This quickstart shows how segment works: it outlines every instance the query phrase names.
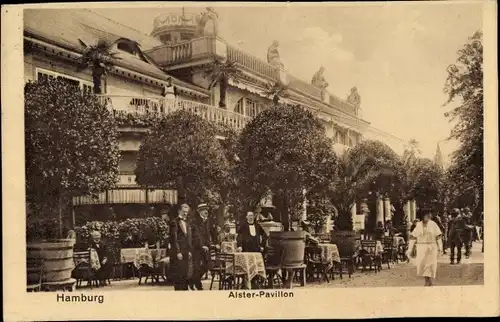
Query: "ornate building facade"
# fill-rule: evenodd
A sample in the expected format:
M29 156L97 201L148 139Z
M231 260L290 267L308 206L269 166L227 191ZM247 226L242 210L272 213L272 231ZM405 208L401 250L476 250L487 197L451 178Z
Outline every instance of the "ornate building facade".
M87 91L92 91L93 82L90 70L77 71L76 67L83 50L80 40L87 44L96 44L98 40L105 39L115 43L112 48L120 59L116 61L112 71L106 76L101 99L115 114L119 120L121 161L120 166L120 179L116 188L101 194L98 199L87 197L76 197L73 201L76 211L95 205L110 208L117 212L157 211L165 205L177 203L176 191L170 190L160 190L147 191L136 185L134 173L136 156L143 136L148 126L147 115L151 113L167 114L178 108L187 109L212 122L222 122L239 130L258 113L272 104L272 98L265 94L269 84L286 88L287 96L279 100L285 104L299 105L315 114L324 124L327 136L334 139L334 148L337 153L342 153L365 138L376 138L387 143L397 151L402 140L373 127L361 117L361 97L354 85L345 100L327 91L328 83L323 75L324 67L319 68L309 83L289 73L280 61L278 40L269 46L266 61L251 55L226 42L218 33L218 14L210 7L204 12L200 14L182 14L174 13L160 16L154 19L154 27L150 36L111 20L92 11L83 9L61 10L44 9L40 10L29 9L24 11L24 81L35 80L45 77L60 77ZM203 73L206 67L217 62L234 61L240 73L228 82L225 108L219 108L220 84L211 85ZM175 88L175 99L165 95L164 88L171 83ZM132 40L140 45L139 50L130 47L123 39Z

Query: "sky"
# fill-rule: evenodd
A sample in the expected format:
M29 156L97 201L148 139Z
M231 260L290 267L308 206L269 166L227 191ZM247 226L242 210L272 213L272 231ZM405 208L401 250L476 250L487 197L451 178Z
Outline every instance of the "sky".
M317 4L281 4L256 5L249 7L235 7L231 3L222 7L214 6L219 16L219 35L231 44L266 61L267 49L274 40L279 40L281 61L291 74L307 81L311 80L313 74L323 65L326 69L324 76L329 83L328 92L345 99L351 87L356 86L361 97L362 116L374 126L397 136L406 142L413 138L417 140L424 157L434 158L438 142L447 163L447 155L457 148L456 142L445 141L453 125L443 116L448 108L442 106L447 98L443 91L447 66L457 60L457 52L474 32L482 27L482 3L458 2L452 4L438 2L414 3L347 3L341 6L328 6ZM173 12L181 12L182 7L168 5L160 7L116 9L92 9L98 13L150 35L155 17ZM185 13L198 13L204 12L204 7L185 6Z

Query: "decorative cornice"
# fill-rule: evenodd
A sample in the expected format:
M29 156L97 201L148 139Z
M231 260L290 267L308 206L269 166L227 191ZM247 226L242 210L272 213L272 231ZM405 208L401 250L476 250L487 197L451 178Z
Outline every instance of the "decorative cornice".
M191 85L178 80L166 74L165 75L165 79L161 79L117 65L110 71L114 74L140 82L155 86L161 87L164 82L170 77L172 78L173 83L178 89L182 93L189 96L196 97L207 98L211 95L208 90ZM39 49L49 54L71 62L73 63L78 61L82 54L74 50L67 49L63 47L49 43L44 40L40 40L26 36L24 36L24 40L30 42L32 45L31 49Z

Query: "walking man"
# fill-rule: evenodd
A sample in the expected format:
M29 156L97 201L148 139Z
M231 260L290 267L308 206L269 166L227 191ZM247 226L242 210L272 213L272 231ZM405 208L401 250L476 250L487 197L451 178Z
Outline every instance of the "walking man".
M193 223L192 227L193 231L193 278L190 287L192 288L196 287L197 290L203 290L201 279L208 272L209 256L209 247L211 243L211 226L209 222L208 205L203 203L198 205L197 210L197 214L193 219Z
M465 225L464 236L463 240L465 245L465 254L466 258L469 258L471 254L471 251L473 239L474 227L472 224L472 213L468 207L467 206L464 210L464 216Z
M448 238L450 245L450 264L454 264L455 256L455 249L457 252L457 257L456 255L457 264L460 264L462 253L462 247L464 243L463 239L466 226L465 221L461 215L459 210L455 208L451 212L452 219L449 224L449 238Z

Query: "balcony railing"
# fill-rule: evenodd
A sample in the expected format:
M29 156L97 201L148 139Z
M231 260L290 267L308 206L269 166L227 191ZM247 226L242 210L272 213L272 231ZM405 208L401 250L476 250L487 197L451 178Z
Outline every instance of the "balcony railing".
M177 99L173 99L150 97L144 97L120 95L106 95L98 95L102 103L106 105L115 115L150 116L163 116L178 110L186 110L198 115L210 122L221 123L231 127L236 130L241 130L251 118L247 116L213 106L193 101Z
M170 66L183 63L190 62L205 58L212 58L216 56L226 57L230 60L236 62L242 66L254 72L258 75L273 81L280 79L280 71L263 60L247 53L227 44L220 39L213 37L202 37L171 45L167 45L155 48L147 52L149 56L161 65ZM321 90L317 87L286 72L290 88L304 93L322 101L323 99ZM354 115L355 110L350 104L339 98L329 94L326 103L332 106L343 110Z
M251 70L264 76L274 80L278 79L279 75L277 70L266 62L242 51L228 45L227 50L227 56L229 60L234 61Z

